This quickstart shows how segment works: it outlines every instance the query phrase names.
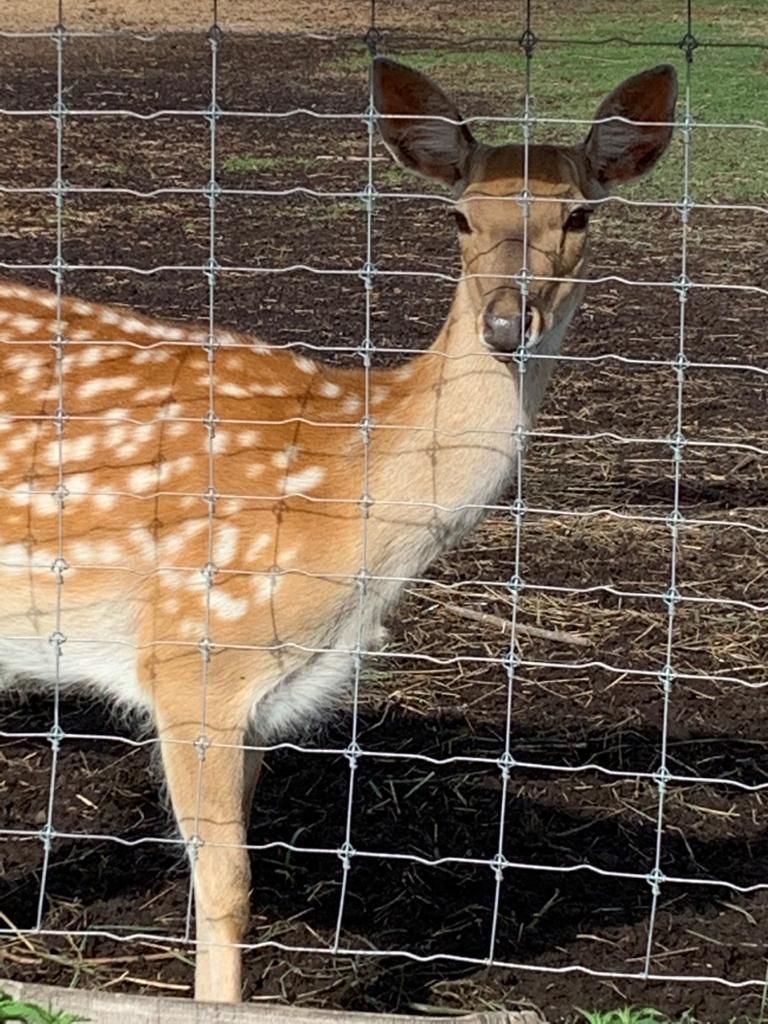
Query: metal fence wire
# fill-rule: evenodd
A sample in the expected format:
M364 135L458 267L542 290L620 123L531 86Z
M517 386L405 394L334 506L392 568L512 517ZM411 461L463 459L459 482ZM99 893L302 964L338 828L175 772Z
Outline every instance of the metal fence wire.
M295 841L250 842L248 850L257 853L279 850L302 856L334 858L342 866L331 939L306 944L285 941L279 934L244 943L243 949L438 963L463 969L492 967L521 973L567 974L575 972L616 981L704 982L731 989L765 992L766 976L734 977L713 965L710 972L670 972L659 956L665 947L658 933L659 909L665 896L685 886L686 891L733 899L768 891L768 873L764 880L746 884L716 875L685 876L664 871L669 793L682 785L753 795L763 805L768 782L686 770L669 754L672 710L678 686L706 692L712 682L748 693L750 700L762 701L766 665L724 664L715 672L682 664L677 654L678 619L682 608L750 614L764 633L767 604L759 587L739 598L687 590L679 572L682 539L698 529L738 530L756 544L768 534L764 516L724 510L690 514L684 499L687 459L725 454L760 464L767 454L766 438L747 435L685 436L686 385L693 373L738 373L753 380L764 396L768 364L760 361L701 358L689 353L687 326L691 296L712 292L725 310L734 295L751 296L764 310L768 287L690 272L691 214L703 210L754 218L761 225L768 210L763 202L698 200L690 180L698 148L707 146L713 130L767 137L763 111L743 110L743 121L697 120L697 60L704 49L768 47L768 41L700 37L695 0L680 4L681 37L651 40L613 34L602 38L536 35L536 0L503 11L510 37L466 34L450 44L467 52L491 42L524 54L524 95L520 114L469 116L464 123L506 126L518 133L525 148L525 190L509 200L523 206L526 260L516 279L524 291L530 281L538 280L527 265L528 153L540 132L563 127L587 132L589 119L552 116L534 108L538 59L543 47L572 45L593 52L607 45L677 47L685 55L675 131L682 147L682 172L676 194L661 198L610 196L596 205L664 210L681 239L676 275L634 279L622 273L604 273L582 279L592 290L596 285L630 286L647 292L650 304L671 293L677 300L675 352L639 356L611 350L589 355L572 350L553 358L522 347L514 356L522 370L538 359L557 358L566 367L654 369L674 374L676 392L672 432L629 437L619 431L517 425L518 467L510 495L485 511L506 524L504 569L480 564L474 578L436 583L432 578L402 580L410 587L429 586L437 602L469 593L469 618L474 614L479 629L492 628L486 613L471 608L472 596L488 590L504 590L507 612L504 653L482 653L475 646L442 653L400 647L375 652L378 663L394 668L406 657L419 670L502 670L507 678L504 721L496 722L497 750L367 749L360 713L365 688L366 604L373 571L367 560L368 514L377 497L367 489L371 434L378 428L370 404L375 363L422 349L377 343L375 291L384 282L417 288L430 280L453 286L461 277L444 269L379 266L374 221L378 210L400 202L443 204L450 209L454 200L420 187L414 177L405 188L391 189L380 179L374 89L357 112L290 109L236 109L221 105L220 52L224 35L215 0L208 32L210 99L202 108L114 109L69 104L67 50L73 41L130 37L151 48L159 37L110 30L80 30L67 27L66 4L59 0L58 24L43 32L0 31L0 41L33 40L56 53L55 95L50 106L27 108L8 102L0 109L0 118L51 118L55 127L55 178L49 185L0 184L1 197L35 196L55 203L55 255L49 262L7 260L1 252L0 269L8 276L50 275L55 287L58 319L65 296L78 291L90 271L144 277L177 273L204 275L207 290L207 326L199 341L208 365L207 488L208 564L196 567L204 574L205 600L199 641L203 694L216 644L210 609L216 574L214 540L218 502L229 497L217 487L216 430L223 424L217 405L220 289L223 274L346 278L362 289L363 329L358 345L335 345L333 354L357 362L365 376L361 416L366 485L359 501L364 554L357 575L357 641L352 656L351 712L346 743L304 743L293 739L258 747L346 759L348 769L344 826L334 846ZM50 777L45 820L37 827L0 827L2 840L39 843L43 850L35 919L28 927L0 920L0 936L195 945L192 885L181 931L144 932L127 921L113 927L58 928L49 918L50 881L57 843L141 846L147 843L183 849L193 861L198 854L195 828L189 841L169 833L135 838L111 834L108 830L70 831L60 826L58 808L69 786L60 766L61 750L73 741L112 745L116 751L157 745L156 737L65 730L61 716L67 647L93 639L68 635L62 608L67 586L66 503L73 491L65 451L66 426L83 415L65 385L66 329L55 336L58 448L58 547L50 567L58 583L56 626L49 638L57 662L49 728L0 730L3 743L45 740L51 745ZM614 682L649 682L658 688L661 715L655 767L642 771L607 766L594 756L568 765L522 755L514 739L520 677L531 671L558 677L575 670L601 673ZM645 952L632 970L510 957L498 938L511 873L589 874L598 888L604 878L648 887ZM493 772L499 785L495 846L488 856L424 855L404 847L375 849L357 839L361 810L359 771L369 758L398 761L438 770L448 766ZM549 859L536 861L515 859L515 822L508 819L515 782L522 774L565 780L564 786L585 777L655 787L653 859L634 870ZM494 881L482 953L464 953L450 944L427 952L349 941L349 881L355 864L394 861L445 871L487 870ZM220 183L221 126L236 120L276 126L297 118L363 123L367 131L363 189L313 187L286 182L284 187L252 188ZM67 132L74 123L111 118L131 123L190 118L208 128L208 181L203 187L170 185L143 190L118 184L70 184L65 175ZM65 253L68 204L78 196L104 196L129 203L166 197L204 197L208 207L208 245L204 263L136 265L121 261L68 263ZM230 263L221 252L220 205L230 197L279 201L296 195L323 203L356 203L365 222L359 265L346 267L317 261ZM532 517L589 525L597 516L668 531L668 571L663 584L639 578L633 585L588 582L581 586L526 579L523 542ZM531 442L646 447L671 467L671 499L666 508L559 507L536 503L525 483ZM624 662L585 657L529 658L519 643L530 628L521 617L521 598L532 595L562 599L610 596L619 604L641 598L664 610L664 656L653 672L634 661L631 649ZM390 50L374 0L364 43L370 58ZM285 347L329 353L329 344L293 340ZM397 43L407 51L412 29L403 32ZM204 753L206 705L199 710ZM200 756L198 788L202 787L205 757ZM403 509L413 504L403 492L398 503ZM567 466L553 465L553 472L567 474Z

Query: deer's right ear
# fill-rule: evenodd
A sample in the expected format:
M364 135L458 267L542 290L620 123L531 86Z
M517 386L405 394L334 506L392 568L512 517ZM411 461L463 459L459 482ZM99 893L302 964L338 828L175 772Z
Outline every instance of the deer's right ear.
M461 118L456 106L425 74L386 58L377 58L373 65L373 91L379 126L383 139L395 158L402 166L423 176L452 186L464 177L475 140L466 125L450 122L459 122Z

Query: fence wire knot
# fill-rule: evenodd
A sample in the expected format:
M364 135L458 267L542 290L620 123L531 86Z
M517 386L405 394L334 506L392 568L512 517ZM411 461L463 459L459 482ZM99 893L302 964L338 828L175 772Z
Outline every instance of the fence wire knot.
M337 849L337 855L342 862L344 872L348 872L351 866L351 861L357 852L350 842L346 841Z
M538 38L531 28L526 28L518 39L518 44L524 51L527 58L531 58L538 42Z
M58 751L66 735L64 731L58 723L55 723L47 732L46 737L51 746L54 751Z
M505 856L501 853L498 853L488 862L494 874L495 880L500 883L503 879L503 873L505 869L509 867L509 862Z
M666 881L666 877L660 869L654 867L646 876L646 880L651 887L654 896L659 896L660 894L662 884Z

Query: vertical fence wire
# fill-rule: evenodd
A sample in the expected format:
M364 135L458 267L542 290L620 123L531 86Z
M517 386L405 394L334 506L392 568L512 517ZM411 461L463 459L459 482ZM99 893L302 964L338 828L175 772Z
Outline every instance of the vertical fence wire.
M520 293L520 339L514 362L518 385L517 420L515 427L515 496L510 509L514 522L513 553L513 573L508 583L512 603L509 624L509 643L507 655L506 705L504 727L504 747L498 762L501 776L498 845L493 861L495 882L489 952L489 963L494 963L502 889L505 868L506 816L510 777L516 763L511 744L519 636L518 623L519 607L524 585L522 577L522 556L523 522L525 511L525 454L529 424L525 414L525 386L527 365L537 357L530 352L526 322L529 308L529 224L531 203L530 178L530 150L535 118L532 103L533 60L536 43L532 18L531 0L522 0L524 21L519 43L524 55L523 138L523 186L519 201L522 212L522 265L515 281Z
M360 274L364 290L364 315L363 336L359 351L363 372L363 410L359 429L362 441L362 493L359 499L361 522L361 564L356 580L356 622L352 655L352 701L349 744L345 753L349 767L349 773L344 838L338 852L342 867L342 877L332 950L337 953L342 945L342 928L352 861L355 851L352 841L352 828L356 778L361 750L358 740L360 692L363 656L365 652L367 603L370 599L371 575L368 550L369 519L373 503L369 488L370 454L373 426L371 414L371 372L375 348L372 329L372 304L375 273L373 241L375 190L374 163L374 146L376 127L373 63L377 50L376 2L371 0L369 24L365 39L369 54L368 83L368 101L364 119L367 133L366 150L366 183L362 193L365 221L365 258Z
M48 739L51 747L51 770L45 824L41 832L43 855L36 919L36 931L42 930L46 904L46 894L53 842L55 837L55 810L60 749L64 733L61 724L61 698L63 646L67 638L63 630L63 599L64 575L66 570L64 517L66 496L64 439L66 418L65 411L64 355L66 346L62 310L63 275L65 266L64 255L64 122L66 110L64 99L64 50L66 38L64 19L63 0L57 0L57 23L53 35L56 52L56 99L53 114L56 133L56 178L52 189L55 203L56 252L52 268L55 285L56 332L54 343L57 407L54 419L56 432L58 481L53 497L56 503L57 530L56 555L51 567L55 580L54 628L48 639L54 658L52 721ZM34 505L34 499L30 494L30 503Z
M692 0L685 0L686 33L684 40L686 59L684 85L684 114L682 130L683 154L682 194L679 208L681 225L680 273L678 281L679 314L677 354L673 364L676 377L675 433L671 440L673 485L673 503L668 519L670 543L669 587L665 599L667 612L665 661L659 674L663 702L660 755L656 778L658 794L655 833L654 865L649 875L651 901L644 969L645 977L651 975L656 921L664 874L662 867L665 804L671 775L668 764L670 714L675 680L675 636L679 599L679 561L680 531L684 521L681 511L681 493L685 440L683 432L684 396L686 365L686 314L690 285L688 273L689 219L692 203L690 185L692 114L692 72L695 41L693 30Z
M185 921L185 941L191 938L195 887L194 872L204 839L200 827L204 777L211 740L208 734L208 707L211 673L211 660L215 645L211 627L211 597L218 571L216 563L217 491L215 448L218 417L216 410L216 357L218 345L216 330L216 295L218 266L216 243L216 217L218 193L217 170L217 127L219 114L218 95L219 50L221 35L218 19L218 0L212 0L212 20L208 35L210 51L210 99L207 113L208 131L208 179L206 190L208 205L208 257L203 269L207 287L207 330L203 348L206 357L208 407L205 418L207 471L207 488L204 496L207 519L207 561L200 569L204 590L203 619L203 636L199 644L201 660L200 731L194 742L197 755L195 817L191 836L186 840L193 874L189 888Z

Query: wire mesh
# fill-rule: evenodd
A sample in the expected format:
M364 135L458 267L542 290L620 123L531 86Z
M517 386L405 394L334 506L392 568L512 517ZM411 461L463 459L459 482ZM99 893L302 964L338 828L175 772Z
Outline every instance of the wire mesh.
M513 428L518 458L510 492L497 504L418 502L405 492L397 502L375 497L368 486L372 434L403 429L403 425L375 422L372 373L379 362L423 351L377 341L375 291L382 283L459 285L483 275L377 265L376 216L391 203L453 204L455 199L412 187L390 191L379 182L373 78L363 110L331 112L304 107L276 110L235 109L221 104L219 63L223 34L214 0L210 30L209 101L204 108L160 107L154 110L67 105L66 54L69 41L110 38L114 32L68 29L62 0L57 24L51 32L0 31L0 39L52 42L56 55L55 98L52 108L0 107L0 119L54 118L56 180L45 186L0 184L3 197L50 196L56 205L54 260L1 260L0 268L12 274L41 272L54 276L57 321L62 321L63 296L86 283L91 272L148 278L170 274L203 275L207 293L207 320L198 342L208 367L206 430L208 559L204 565L159 564L159 574L202 574L205 597L200 639L168 641L168 647L200 650L202 705L198 713L197 816L207 761L211 658L217 646L210 601L218 586L236 573L216 564L217 504L242 496L217 486L216 432L236 426L262 428L279 421L221 418L217 410L222 329L218 312L220 282L225 274L279 279L299 274L349 280L363 290L363 320L360 344L334 345L304 339L279 343L286 351L329 353L357 360L364 381L360 425L364 491L320 498L303 492L304 501L328 507L357 505L362 559L354 576L292 568L296 576L336 580L355 587L355 640L351 651L351 711L346 742L262 742L247 744L250 751L306 754L347 764L342 835L336 845L278 839L238 844L254 854L272 851L336 860L341 865L332 928L314 943L288 942L273 936L240 944L244 952L266 949L558 974L571 973L622 980L709 982L730 989L765 990L765 977L661 970L665 950L657 922L665 893L675 886L740 894L768 892L768 880L749 883L665 869L670 790L677 785L720 787L760 796L768 781L745 781L725 773L687 772L670 755L671 714L677 686L728 685L759 693L768 683L763 664L694 670L678 659L680 609L765 615L768 605L754 587L742 597L687 591L680 579L681 549L687 530L739 530L758 540L768 532L762 515L688 514L683 496L688 458L726 453L760 460L768 446L761 436L686 437L686 390L695 372L738 373L761 384L768 367L760 362L701 359L689 354L687 316L691 296L705 292L726 303L732 295L763 299L768 289L757 283L692 275L689 254L693 210L765 215L765 203L694 200L690 177L698 142L719 129L760 136L768 126L746 109L740 122L696 120L696 54L699 47L766 48L768 42L698 41L694 0L683 3L683 38L643 41L642 46L679 47L685 56L683 87L675 128L683 147L680 193L663 199L609 196L592 204L622 210L655 210L677 219L681 239L678 274L643 280L612 272L567 279L575 284L628 286L645 292L650 303L663 293L677 298L676 350L671 358L615 352L541 354L527 346L524 325L530 284L561 281L529 270L529 155L540 131L549 127L588 128L593 121L549 115L534 108L537 56L543 46L641 45L619 34L589 39L535 35L536 0L523 0L518 34L490 40L524 55L522 114L514 116L489 114L446 123L504 125L521 132L524 157L523 190L504 199L523 209L523 265L514 279L522 295L521 340L514 357L522 402L530 365L555 359L572 368L632 367L673 373L676 387L674 429L647 434L527 425L521 415ZM0 927L0 934L194 944L194 899L191 885L181 929L147 932L131 924L63 929L49 920L51 856L56 842L107 843L129 848L163 846L186 851L194 867L202 845L198 819L185 837L152 835L130 838L101 830L73 831L57 826L57 804L68 785L60 770L59 753L65 743L107 742L118 750L155 749L159 740L62 727L61 651L99 642L99 636L69 635L62 612L68 568L64 513L66 500L80 494L64 459L67 425L89 420L68 394L64 363L69 341L64 328L55 335L58 535L53 565L57 589L55 628L47 639L54 651L54 695L49 729L0 729L2 740L46 740L52 755L45 819L39 828L1 827L0 838L37 841L43 848L35 922L29 928ZM658 758L652 770L609 768L594 755L576 763L520 756L514 737L520 675L533 671L552 675L603 672L617 685L626 680L658 686L661 703ZM581 874L645 885L648 893L644 951L634 970L518 959L498 940L513 872L565 875ZM646 869L628 870L591 863L517 859L509 808L514 780L525 772L570 781L587 776L646 785L655 790L653 859ZM358 842L361 767L378 760L429 766L470 766L496 775L499 797L493 851L487 856L421 853ZM393 670L406 658L418 671L496 669L505 679L504 715L493 754L366 748L361 706L368 653ZM364 943L348 925L354 867L364 861L488 870L493 881L484 930L485 954L468 955L449 947L429 952ZM220 182L219 132L229 120L276 125L298 118L365 127L365 182L360 190L295 185L264 188L233 187ZM208 132L207 180L198 187L176 185L150 188L68 183L65 176L67 125L103 117L144 123L173 119L200 121ZM208 207L207 252L201 263L66 260L67 202L83 195L144 201L176 196L202 198ZM325 257L299 262L225 262L221 257L220 205L232 197L274 201L293 197L361 205L365 233L359 266L335 265ZM646 447L671 461L672 494L667 511L626 511L600 503L570 509L537 502L525 485L529 446L548 443ZM469 580L377 573L369 561L369 525L372 506L380 510L482 511L506 522L504 567L483 565ZM586 526L598 518L668 531L668 570L664 578L633 583L547 583L524 577L524 536L532 517ZM596 656L540 658L525 653L522 599L555 597L649 602L665 616L664 659L657 669L639 666L632 647L617 661ZM504 592L508 617L503 651L386 649L368 652L366 632L372 588L428 586L432 598ZM338 647L285 640L276 647L310 657L338 653ZM371 60L384 46L374 1L364 44ZM443 443L490 433L469 423L456 431L442 431ZM335 431L349 424L298 416L287 422ZM465 51L486 44L490 37L470 35L456 44ZM279 565L264 572L236 570L273 585ZM15 570L32 564L3 554L0 567ZM157 349L189 348L189 341L161 339ZM35 642L38 633L6 634L5 640ZM105 333L92 344L132 346ZM182 498L201 497L197 491L153 491ZM113 491L118 501L143 497L137 491ZM23 347L52 346L49 339L28 338ZM140 571L126 564L109 568L127 577ZM230 336L227 348L249 347L250 341ZM119 416L118 422L140 426L148 421ZM229 650L257 650L259 645L231 644ZM150 47L158 35L133 36ZM14 414L15 424L40 418ZM270 500L255 487L248 498ZM559 198L536 197L537 202L562 203ZM99 568L84 558L75 567ZM416 434L431 428L405 425Z

